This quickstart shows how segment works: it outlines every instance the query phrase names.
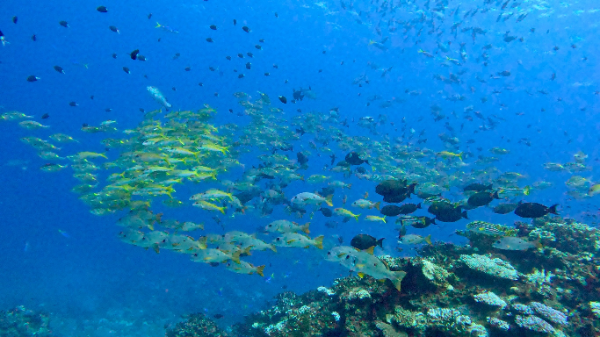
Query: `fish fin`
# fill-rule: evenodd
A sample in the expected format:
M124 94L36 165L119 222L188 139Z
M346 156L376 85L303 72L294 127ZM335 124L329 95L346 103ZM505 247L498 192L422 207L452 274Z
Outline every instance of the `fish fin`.
M558 204L555 204L548 208L549 213L553 214L558 215L557 211L556 210L556 206L557 208Z
M309 234L310 232L309 228L310 222L305 223L307 224L301 226L301 229L304 233Z
M523 192L525 196L526 194L526 196L530 194L530 189L532 188L528 185L526 186L525 187Z
M221 207L217 209L219 210L222 214L225 214L225 207Z
M160 253L159 248L160 247L156 244L154 245L153 246L154 251L158 254Z
M468 219L469 219L467 215L467 211L463 211L461 214L463 218Z
M499 191L495 191L492 195L492 197L496 199L500 199L499 195Z
M350 189L352 184L347 184L345 187L349 189Z
M154 225L152 224L148 224L147 227L152 231L154 231Z
M374 247L371 247L367 249L363 250L366 252L370 254L371 255L375 254L374 253L374 248L376 247L372 246Z
M393 272L395 276L393 280L392 278L391 280L394 285L395 288L400 292L401 292L401 283L403 279L406 275L406 272L402 271Z
M324 235L320 235L322 236L319 236L314 239L315 243L314 246L318 248L319 249L323 249L323 241Z
M430 245L432 245L431 236L431 234L429 235L426 237L425 236L425 241Z
M277 250L275 246L274 245L270 245L270 249L274 252L277 253Z
M421 209L421 203L420 203L418 204L417 205L417 209Z
M376 245L383 249L382 244L382 243L385 238L380 238L382 239L377 240Z
M383 222L386 223L387 223L385 214L382 219Z
M366 273L360 272L357 273L357 274L361 279L364 278L365 274Z
M261 266L256 267L256 273L260 275L262 277L264 277L264 271L265 265L261 265Z
M331 207L333 206L332 202L333 194L329 195L325 198L325 200L326 204Z
M207 245L207 237L205 236L201 236L203 237L199 237L197 241L198 243L199 248L204 249L206 249Z
M380 206L381 202L378 202L374 204L374 207L378 210L380 210Z
M237 251L231 255L231 260L237 264L240 264L240 257L241 251Z
M293 240L287 240L286 242L288 245L296 241L297 240L291 239Z

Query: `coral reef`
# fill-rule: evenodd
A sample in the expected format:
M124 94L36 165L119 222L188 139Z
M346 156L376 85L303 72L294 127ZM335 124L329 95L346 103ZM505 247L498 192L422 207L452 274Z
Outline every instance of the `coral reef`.
M500 251L484 244L492 236L468 231L464 232L471 242L463 246L444 243L423 246L419 251L419 257L407 258L380 257L392 271L402 270L408 273L402 282L402 291L398 292L390 282L380 282L370 277L346 277L335 280L330 288L323 287L300 296L289 292L278 295L275 305L248 317L245 322L233 325L231 335L251 337L280 336L389 336L393 337L458 336L595 336L600 335L600 259L597 255L600 247L600 231L585 225L556 218L545 217L534 221L535 227L522 222L518 224L519 233L526 236L532 233L544 242L541 248L519 251ZM553 234L552 240L547 233Z
M0 312L0 337L28 337L32 336L41 337L45 337L54 336L49 327L49 318L47 315L29 310L22 306L9 310Z
M217 327L217 325L203 314L191 314L186 321L178 323L174 328L167 330L166 337L228 337L229 335Z

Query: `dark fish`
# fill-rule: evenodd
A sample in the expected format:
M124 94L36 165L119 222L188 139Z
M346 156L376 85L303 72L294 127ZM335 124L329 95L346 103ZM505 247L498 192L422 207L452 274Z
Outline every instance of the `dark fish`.
M185 71L190 71L191 69L191 67L187 66L189 67L184 68Z
M297 155L297 159L299 164L303 165L307 164L308 160L309 161L308 157L305 156L302 152L298 152Z
M245 77L245 75L243 74L239 74L238 77L240 79Z
M318 194L322 196L326 196L334 194L335 190L335 188L331 186L328 186L321 189Z
M18 17L17 16L13 16L12 18L12 22L15 24L17 24L18 20Z
M245 32L249 33L250 32L250 28L246 26L243 26L242 28Z
M467 203L471 206L475 207L484 206L488 204L494 199L499 199L498 192L498 191L494 192L482 191L483 192L478 192L469 197L469 198Z
M79 104L73 101L71 101L70 103L69 101L69 106L73 107L77 107L78 105Z
M453 207L452 209L448 209L438 213L435 218L443 222L455 222L461 219L462 218L468 219L467 212L468 211L462 211L462 206L457 206L459 207Z
M56 64L53 68L58 72L64 74L65 74L65 72L62 67L61 67L57 65Z
M104 6L99 6L98 8L97 6L97 11L103 13L107 13L108 11L106 7Z
M37 41L37 38L35 34L34 35L33 34L31 38L32 40L33 41Z
M146 57L142 55L138 55L137 58L139 61L146 61Z
M235 19L233 19L233 24L236 25L237 25L237 20Z
M394 217L400 214L404 214L401 211L401 207L394 205L387 205L382 208L381 207L380 213L386 216L390 217Z
M251 69L251 63L249 62L247 63L246 63L245 67L246 65L246 69Z
M535 218L542 217L550 213L553 214L558 215L556 208L558 204L548 207L544 205L537 203L524 203L521 201L517 206L514 212L517 216L525 218Z
M398 207L400 213L398 214L403 214L405 215L410 214L414 212L418 209L421 209L421 204L416 204L408 203Z
M279 18L278 17L278 13L276 12L274 13L275 17Z
M210 38L206 38L206 41L210 43L214 42L212 38L208 37Z
M369 164L368 161L369 160L362 160L356 152L352 151L345 156L345 161L349 163L351 165L360 165L363 163Z
M212 316L216 319L219 319L225 317L221 314L216 314Z
M178 59L180 57L180 53L176 53L173 58L173 60Z
M262 50L262 46L260 45L255 45L255 48L259 50Z
M489 190L493 189L492 188L492 184L486 185L478 183L473 183L464 187L463 191L474 191L479 192Z
M320 208L319 210L323 215L323 216L327 217L331 217L333 214L332 210L328 208Z
M27 78L28 83L29 82L35 82L42 78L40 78L33 75L29 76Z
M130 74L130 69L127 67L123 67L123 70L128 74Z
M67 28L69 27L69 23L68 25L67 21L60 21L59 24L64 27Z
M217 26L215 25L210 25L209 28L213 30L217 30Z
M117 27L115 26L109 26L109 29L114 32L116 33L120 33Z
M382 248L382 242L384 238L378 240L374 237L367 234L359 234L352 238L351 242L351 246L360 250L365 250L372 254L375 247L378 246Z
M226 56L227 61L228 60L231 60L231 57L230 56Z
M284 96L280 96L278 97L279 99L283 104L287 104L287 98Z
M130 56L132 60L136 60L137 58L138 53L139 55L139 49L137 49L133 51L130 54Z
M47 113L46 113L42 115L41 118L42 119L46 119L50 117L51 116Z
M251 57L252 59L253 57L253 53L249 52L247 52L247 56Z
M266 41L263 39L259 39L260 44L261 43L264 43Z
M406 216L398 219L397 222L400 222L402 226L401 230L404 230L404 232L400 237L406 234L406 226L412 226L412 227L421 229L429 226L432 224L436 224L435 219L424 216Z
M499 204L493 208L493 212L499 214L507 214L512 212L517 208L518 204L514 203L506 203L502 204Z
M325 223L325 226L328 228L337 228L339 224L337 221L329 221Z
M383 201L389 203L399 203L403 201L409 197L405 194L399 194L397 195L384 195Z
M153 14L151 13L150 12L147 16L148 19L152 19L151 18Z
M113 53L112 56L115 60L117 58L117 54L115 53Z
M270 76L270 73L266 72L265 71L264 76Z

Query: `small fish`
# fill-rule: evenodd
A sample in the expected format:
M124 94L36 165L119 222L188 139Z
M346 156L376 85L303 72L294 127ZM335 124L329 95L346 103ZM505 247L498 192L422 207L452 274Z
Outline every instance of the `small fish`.
M66 232L62 230L59 229L58 232L63 236L67 238L70 238L70 235Z
M135 49L137 50L133 50L130 54L130 58L133 60L136 60L139 53L140 52L139 49Z
M215 25L210 25L209 28L213 30L217 30L217 26Z
M65 74L65 72L63 68L57 65L56 64L53 68L58 72L62 74Z
M114 32L120 34L120 33L119 29L115 26L111 26L113 25L109 26L109 29Z
M151 86L147 86L147 90L157 102L164 106L168 109L172 107L172 106L163 95L158 88Z
M280 96L278 97L279 99L283 104L287 104L287 98L284 96Z
M127 73L128 74L130 74L131 73L129 68L127 67L123 67L123 71Z
M67 21L60 21L59 24L64 27L67 28L69 28L70 27Z
M214 42L212 38L208 37L210 38L206 38L206 41L210 43Z
M12 18L12 22L15 24L17 24L18 20L18 17L17 16L13 16Z
M107 13L108 11L106 7L104 6L100 6L95 9L99 12L103 13Z
M28 82L35 82L41 79L42 78L32 75L30 76L28 76L27 79Z
M242 27L243 31L246 31L244 32L249 33L251 31L249 27L245 26Z
M537 248L542 247L538 241L532 242L522 238L516 237L503 237L492 244L492 247L503 250L521 251L525 251L533 248Z
M426 236L428 237L423 237L419 235L413 234L407 234L409 235L405 235L400 238L399 243L407 245L414 245L419 244L426 243L430 245L432 244L431 237L431 235Z

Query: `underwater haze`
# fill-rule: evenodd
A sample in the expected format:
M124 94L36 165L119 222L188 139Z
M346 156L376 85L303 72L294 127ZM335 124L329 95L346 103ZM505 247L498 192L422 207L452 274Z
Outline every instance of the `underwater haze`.
M518 223L555 215L597 228L599 211L600 49L600 4L595 1L490 0L160 1L7 1L0 3L0 206L2 237L0 268L0 311L22 306L49 314L51 331L58 336L160 336L191 313L203 313L225 330L273 304L275 295L288 290L300 294L331 284L337 278L358 275L389 281L390 290L399 291L402 278L385 265L368 265L370 254L412 258L425 246L445 244L464 245L471 241L463 231L485 231L499 240L489 247L491 254L524 254L545 244L523 235ZM354 262L327 258L337 248Z

